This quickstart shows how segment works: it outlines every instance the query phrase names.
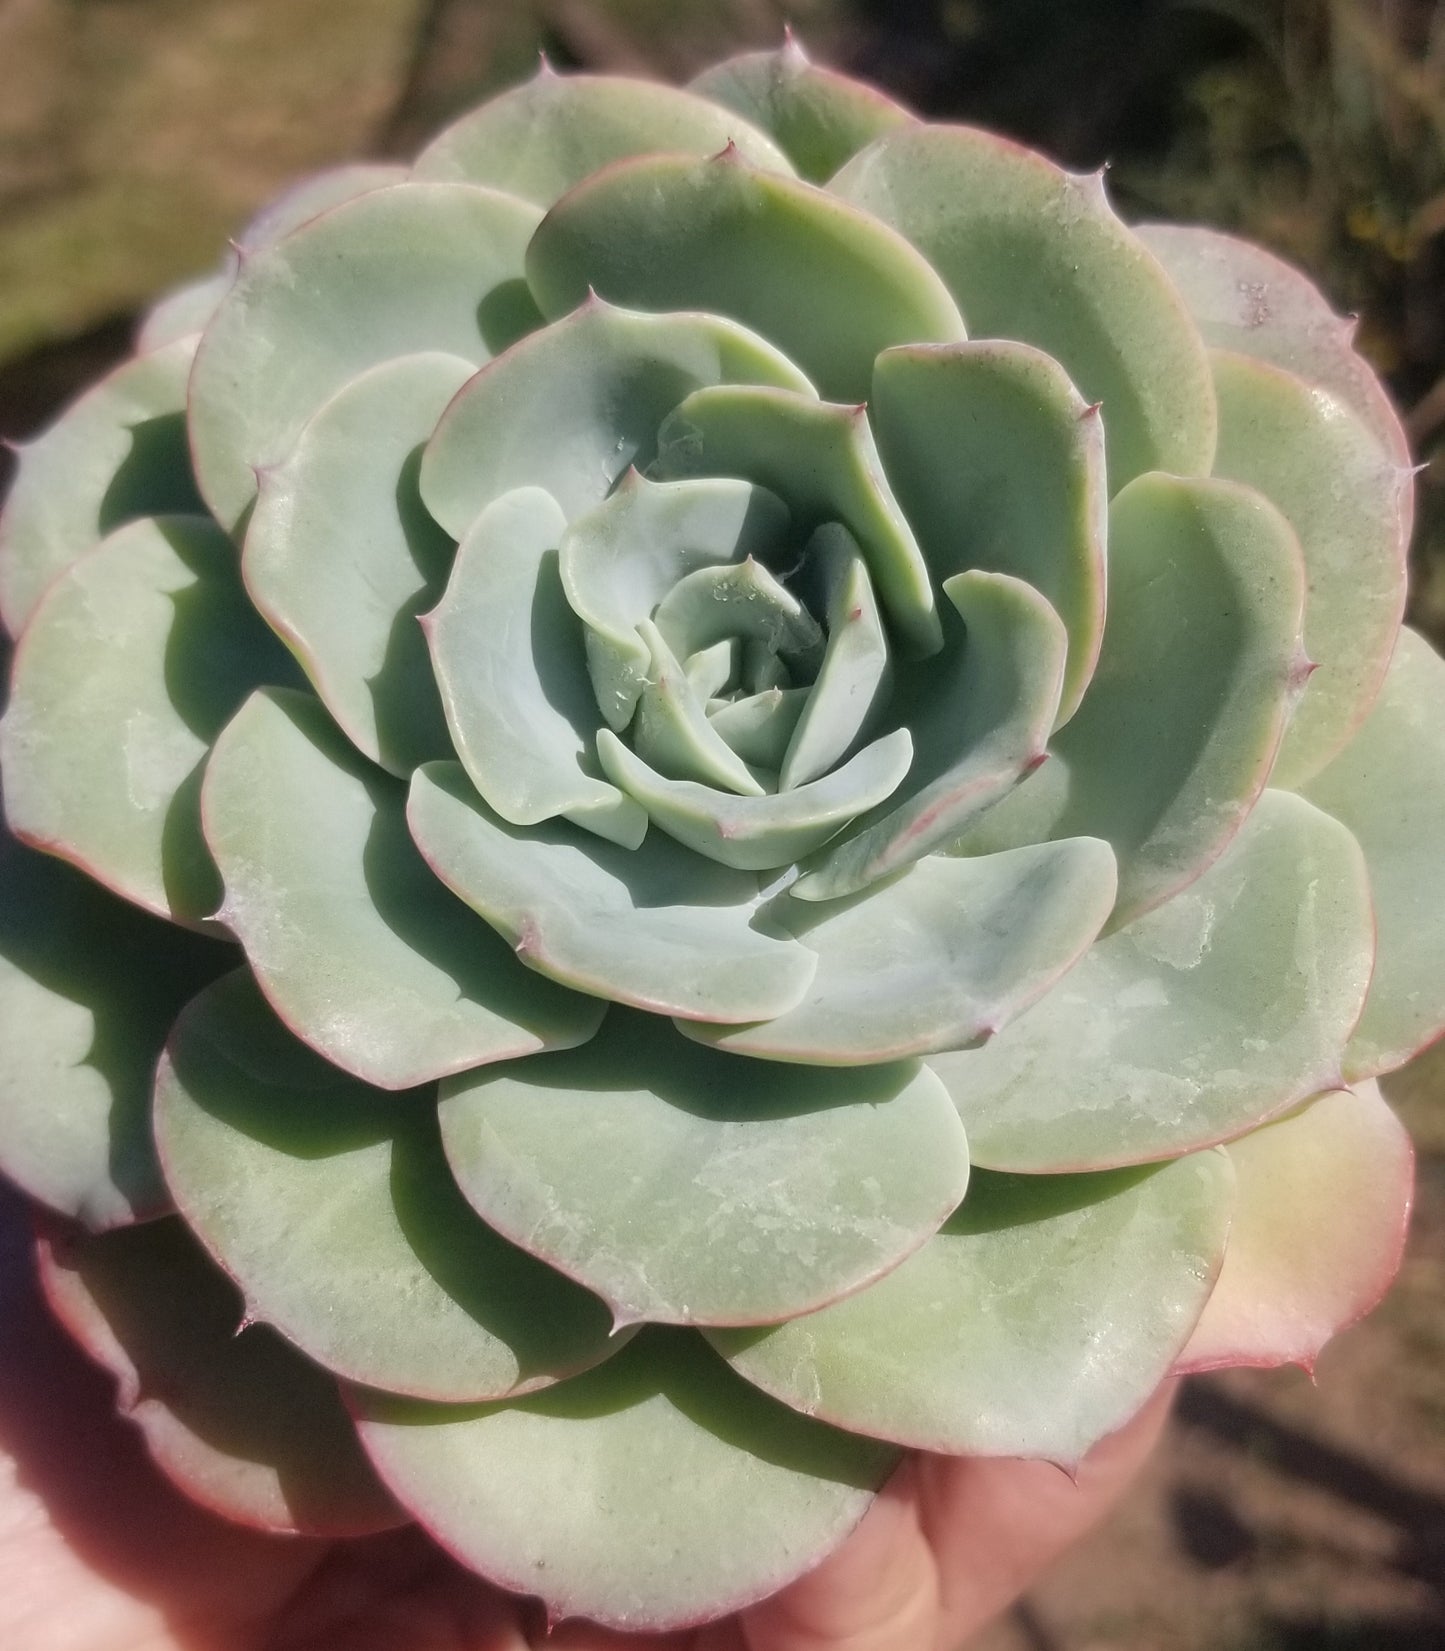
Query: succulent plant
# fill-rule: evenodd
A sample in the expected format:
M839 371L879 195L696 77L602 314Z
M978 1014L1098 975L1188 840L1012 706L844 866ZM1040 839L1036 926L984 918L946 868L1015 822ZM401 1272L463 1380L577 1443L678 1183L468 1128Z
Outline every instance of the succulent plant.
M1445 665L1402 625L1411 477L1400 427L1344 324L1299 273L1210 229L1125 226L1091 177L977 130L931 125L788 47L723 63L689 89L544 71L445 130L411 167L349 167L303 183L243 232L222 272L161 302L127 360L25 449L0 532L0 612L17 643L0 747L9 830L0 864L0 1164L37 1207L41 1277L58 1315L110 1370L160 1466L202 1503L265 1528L349 1534L415 1519L471 1567L563 1614L649 1629L708 1619L770 1593L842 1540L904 1449L1077 1460L1174 1370L1303 1361L1379 1295L1399 1259L1411 1150L1374 1083L1445 1026Z

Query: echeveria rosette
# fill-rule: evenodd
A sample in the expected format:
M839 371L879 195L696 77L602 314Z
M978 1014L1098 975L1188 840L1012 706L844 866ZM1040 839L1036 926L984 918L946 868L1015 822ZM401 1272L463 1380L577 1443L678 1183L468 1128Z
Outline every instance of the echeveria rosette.
M0 1164L40 1207L42 1277L61 1317L110 1369L162 1467L201 1501L268 1529L355 1533L414 1518L472 1566L564 1614L653 1629L711 1618L781 1587L849 1531L903 1447L1076 1461L1175 1369L1303 1361L1378 1296L1399 1258L1410 1148L1372 1082L1445 1028L1445 928L1427 897L1445 875L1445 666L1401 622L1410 488L1400 427L1347 330L1296 272L1214 231L1122 225L1099 184L983 132L930 125L789 48L724 63L690 89L546 72L456 123L411 168L349 167L303 184L244 231L221 273L162 302L136 353L26 450L1 527L0 609L17 647L0 743L10 830L0 861Z

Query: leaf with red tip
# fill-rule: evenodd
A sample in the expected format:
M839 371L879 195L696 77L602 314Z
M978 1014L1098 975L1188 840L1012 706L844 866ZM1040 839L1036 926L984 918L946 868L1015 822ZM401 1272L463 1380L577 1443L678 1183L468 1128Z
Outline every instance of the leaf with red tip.
M1204 226L1159 223L1134 226L1133 233L1160 260L1184 300L1209 347L1237 351L1285 369L1338 395L1363 419L1398 466L1409 465L1412 456L1401 424L1371 365L1351 346L1357 322L1336 315L1308 277L1264 248Z
M872 413L885 470L922 548L931 575L940 581L969 568L1010 574L1032 584L1058 613L1069 635L1069 650L1058 718L1062 723L1075 712L1096 666L1104 625L1107 506L1104 426L1097 407L1087 405L1057 362L1025 344L992 340L944 346L916 346L887 351L875 362Z
M732 143L755 165L787 173L788 162L769 137L748 122L689 91L632 77L553 73L545 67L529 82L498 95L443 130L418 156L412 173L416 178L464 181L502 189L545 207L602 168L633 156L666 153L710 156Z
M1096 835L1112 843L1119 861L1120 889L1113 927L1120 927L1186 888L1221 853L1244 822L1266 782L1298 688L1304 575L1298 543L1287 521L1265 496L1238 483L1153 474L1138 478L1113 499L1110 512L1108 617L1099 664L1078 714L1055 735L1045 766L984 817L964 842L967 852L985 852L1049 836Z
M56 575L90 550L103 537L137 517L200 511L202 505L192 476L185 429L186 386L195 350L194 338L128 360L93 386L38 437L19 450L19 467L0 520L0 618L15 637Z
M1340 823L1295 795L1268 789L1221 858L1170 901L1097 941L1063 981L981 1049L935 1056L932 1063L953 1094L978 1161L994 1168L1034 1174L1100 1168L1167 1157L1228 1139L1339 1081L1343 1053L1365 999L1375 949L1368 879L1360 847Z
M336 1374L388 1390L445 1400L493 1398L540 1387L608 1357L618 1347L603 1304L507 1243L479 1221L453 1183L438 1141L434 1091L390 1095L343 1076L286 1032L240 970L200 995L180 1018L156 1084L156 1133L167 1179L185 1219L245 1292L248 1317L274 1325L300 1348Z
M915 122L915 116L874 87L811 61L791 35L782 48L736 55L700 74L690 84L690 89L743 115L774 138L805 181L823 184L855 153L886 130Z
M489 1407L425 1407L366 1392L353 1396L362 1441L392 1492L444 1547L503 1587L543 1598L551 1621L576 1616L632 1632L664 1631L710 1621L768 1596L819 1562L853 1529L896 1460L895 1452L791 1413L738 1380L697 1338L683 1331L651 1329L617 1359L544 1395Z
M818 971L801 1005L773 1019L740 1029L678 1021L684 1035L726 1050L772 1059L830 1066L898 1059L965 1047L994 1032L1048 989L1092 942L1112 909L1116 885L1113 852L1097 839L1076 838L970 859L928 856L894 879L849 901L816 904L781 895L762 911L760 925L794 936L819 955Z
M939 1453L1042 1458L1072 1467L1098 1439L1117 1429L1142 1406L1169 1370L1197 1319L1222 1256L1233 1196L1233 1174L1224 1153L1210 1151L1159 1168L1086 1176L1008 1176L979 1171L961 1208L930 1242L877 1284L821 1311L766 1330L711 1330L707 1335L744 1377L801 1411L858 1432Z
M954 842L1040 763L1059 705L1067 645L1063 624L1048 602L1025 582L1004 574L971 571L954 575L942 587L964 624L953 621L944 654L900 671L894 697L916 742L916 755L903 785L824 850L794 886L793 894L805 900L828 900L857 891Z
M272 1531L343 1537L391 1528L406 1521L368 1466L332 1379L262 1326L237 1334L242 1304L232 1285L211 1265L179 1220L165 1220L99 1236L79 1236L57 1225L44 1228L39 1250L42 1285L52 1306L71 1333L118 1380L120 1408L139 1426L158 1467L190 1497L230 1519Z
M509 941L528 967L583 992L664 1014L740 1022L772 1016L799 1002L815 967L814 956L796 943L766 936L750 926L759 891L756 878L694 858L655 831L635 850L621 848L561 823L518 829L501 820L475 795L458 764L426 764L413 778L408 814L413 836L440 879Z
M30 620L16 654L11 700L0 727L9 823L18 836L73 862L111 889L152 912L194 926L213 916L220 899L220 882L200 830L199 787L209 744L248 693L262 683L296 683L300 677L293 660L247 602L231 541L208 518L181 516L137 520L111 535L55 579Z
M1309 1369L1329 1338L1374 1308L1396 1273L1403 1251L1413 1180L1413 1150L1408 1136L1372 1081L1356 1089L1329 1091L1287 1118L1241 1137L1227 1148L1236 1173L1238 1198L1222 1271L1203 1314L1175 1368L1194 1371L1238 1365L1267 1366L1296 1362Z
M202 494L218 519L229 529L239 524L256 493L255 471L284 461L309 417L352 377L395 356L438 350L480 364L539 322L522 280L524 251L540 213L515 197L467 185L407 182L371 191L325 211L277 243L249 256L204 333L188 388L191 449ZM342 270L344 300L335 284Z
M205 830L225 885L224 920L242 943L262 989L277 1012L297 1035L345 1071L388 1090L406 1088L448 1073L587 1041L599 1025L604 1008L595 999L563 990L519 965L506 946L432 875L406 827L404 786L373 768L348 746L309 693L270 691L253 695L221 733L207 767L202 799Z
M1307 585L1303 633L1304 648L1315 667L1293 713L1271 776L1274 784L1295 790L1322 768L1360 724L1380 690L1404 607L1406 588L1406 505L1410 491L1410 473L1395 463L1349 407L1328 392L1280 369L1244 356L1214 350L1210 356L1219 408L1219 441L1214 474L1254 486L1280 508L1298 536L1304 559Z
M443 1142L463 1192L492 1226L608 1300L620 1322L757 1323L806 1311L874 1279L922 1244L962 1198L969 1174L965 1138L943 1087L926 1068L910 1062L829 1071L747 1059L696 1047L660 1018L615 1011L586 1049L446 1080L441 1107Z
M1349 1081L1391 1070L1445 1031L1445 924L1441 923L1437 896L1445 886L1445 663L1418 634L1402 628L1383 689L1371 713L1353 739L1305 789L1306 796L1349 827L1364 851L1374 898L1377 933L1376 965L1363 1013L1346 1054L1345 1077Z
M1215 407L1203 345L1184 304L1154 258L1112 211L1099 174L1072 176L1032 150L987 132L959 126L918 125L895 128L861 152L830 182L829 190L893 227L909 240L947 283L974 338L1011 339L1034 345L1059 363L1087 401L1103 403L1110 496L1142 472L1158 469L1181 475L1207 475L1215 446Z
M735 150L707 160L657 155L626 161L593 175L560 200L544 218L526 252L527 277L539 305L550 319L569 313L593 290L609 302L654 311L701 310L732 318L769 339L802 369L827 399L859 403L869 394L873 361L880 351L894 344L953 341L966 336L957 308L939 276L896 230L823 190L749 165Z
M0 1169L34 1199L97 1230L155 1216L170 1207L155 1158L148 1107L155 1063L175 1014L194 993L237 960L235 948L160 922L118 899L60 860L25 848L0 829ZM144 959L144 967L125 967L121 959Z

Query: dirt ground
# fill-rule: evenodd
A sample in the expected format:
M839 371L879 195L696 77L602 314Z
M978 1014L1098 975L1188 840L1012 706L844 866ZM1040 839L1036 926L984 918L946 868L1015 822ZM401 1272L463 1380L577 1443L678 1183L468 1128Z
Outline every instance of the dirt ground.
M1186 1382L1163 1450L1111 1523L1077 1551L1004 1622L969 1646L968 1651L1445 1651L1445 1049L1441 1047L1386 1084L1417 1143L1417 1201L1407 1259L1393 1290L1376 1312L1333 1342L1319 1362L1316 1386L1299 1370L1229 1373Z

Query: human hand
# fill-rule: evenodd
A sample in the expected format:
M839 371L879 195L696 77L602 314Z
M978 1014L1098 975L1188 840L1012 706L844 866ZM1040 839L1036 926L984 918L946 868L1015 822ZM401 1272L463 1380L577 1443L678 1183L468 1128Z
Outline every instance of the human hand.
M1061 1552L1102 1518L1146 1458L1163 1427L1170 1396L1163 1390L1127 1428L1095 1448L1074 1482L1049 1464L912 1456L898 1470L851 1539L815 1571L741 1616L695 1632L660 1637L617 1635L580 1623L563 1624L549 1638L535 1611L456 1566L414 1528L346 1544L262 1535L225 1524L184 1500L153 1469L135 1430L114 1418L112 1384L71 1345L36 1297L21 1205L0 1188L0 1645L8 1651L525 1651L545 1644L548 1651L953 1651L1025 1589Z

